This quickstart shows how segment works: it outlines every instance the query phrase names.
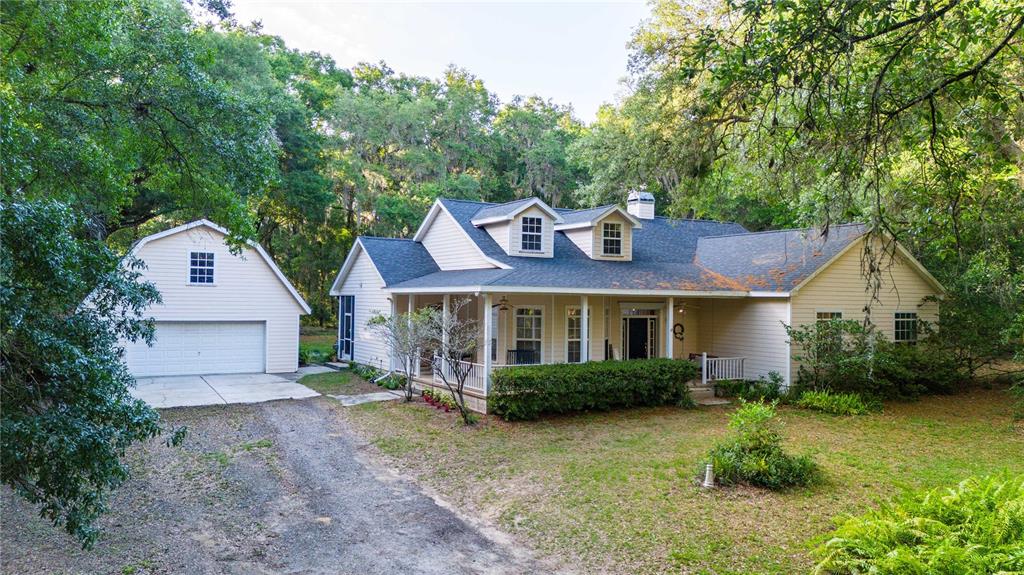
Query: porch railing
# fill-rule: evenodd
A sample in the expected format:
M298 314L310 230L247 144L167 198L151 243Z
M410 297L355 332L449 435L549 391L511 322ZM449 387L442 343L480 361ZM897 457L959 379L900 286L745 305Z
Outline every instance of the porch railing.
M701 362L702 384L706 386L709 381L722 380L736 380L745 378L744 365L745 357L715 358L710 357L704 352L701 356Z
M464 385L464 389L474 391L482 394L486 394L485 370L484 365L465 361L459 361L459 370L468 369ZM448 359L439 356L435 356L432 380L434 384L444 388L446 379L453 386L457 384L457 379L453 365Z

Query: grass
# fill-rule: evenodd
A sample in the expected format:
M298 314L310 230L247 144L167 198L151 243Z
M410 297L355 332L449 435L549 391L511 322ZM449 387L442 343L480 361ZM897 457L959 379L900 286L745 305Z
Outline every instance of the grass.
M301 327L300 334L300 351L305 353L314 352L322 357L329 358L333 356L334 352L334 345L336 342L337 334L334 328L322 328L310 326Z
M349 411L357 429L377 447L382 457L429 486L462 511L489 520L546 556L586 572L637 573L805 573L812 564L810 552L817 540L834 526L833 517L862 512L903 489L956 485L964 476L1002 471L1024 472L1024 431L1013 426L1005 390L980 390L969 395L930 397L914 403L888 403L884 412L853 418L838 418L821 413L780 407L787 452L812 454L825 471L823 484L777 493L743 487L705 491L697 485L693 470L711 446L724 435L731 406L688 410L658 407L509 424L490 417L469 429L421 404L384 403L359 406Z
M382 391L379 387L366 381L353 373L343 370L317 374L306 375L299 380L300 383L322 394L329 395L351 395L363 393L372 393Z

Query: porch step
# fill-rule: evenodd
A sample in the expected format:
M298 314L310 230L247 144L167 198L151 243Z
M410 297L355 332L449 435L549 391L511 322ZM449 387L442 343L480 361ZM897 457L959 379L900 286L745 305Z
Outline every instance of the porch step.
M729 400L715 397L714 392L714 388L711 386L694 386L690 387L691 398L699 405L725 405L730 403Z
M344 370L349 368L349 364L342 362L327 362L323 364L329 368L338 371Z

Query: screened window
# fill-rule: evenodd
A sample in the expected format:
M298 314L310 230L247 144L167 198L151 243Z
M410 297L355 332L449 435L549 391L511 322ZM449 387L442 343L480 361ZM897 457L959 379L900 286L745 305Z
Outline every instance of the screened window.
M894 319L894 342L914 343L917 341L918 319L916 312L896 312Z
M214 284L214 253L208 252L190 252L189 283L194 284Z
M604 223L602 231L602 253L605 255L622 255L622 224L618 223Z
M524 217L522 220L521 249L525 251L542 251L542 219L538 217Z
M543 330L543 308L517 308L515 315L515 342L519 363L541 363L541 357Z

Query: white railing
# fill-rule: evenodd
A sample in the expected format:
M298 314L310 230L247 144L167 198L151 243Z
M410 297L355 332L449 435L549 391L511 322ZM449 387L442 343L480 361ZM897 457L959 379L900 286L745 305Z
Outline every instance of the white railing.
M484 365L475 363L461 361L459 362L461 368L469 370L465 380L464 389L474 391L482 394L486 394L485 379L485 370ZM433 375L433 384L443 387L445 386L445 380L453 386L457 385L457 380L451 362L447 359L442 358L435 356Z
M736 380L745 378L744 371L744 364L745 358L741 357L721 358L708 358L707 353L703 353L701 359L702 385L707 385L709 381L722 380Z

